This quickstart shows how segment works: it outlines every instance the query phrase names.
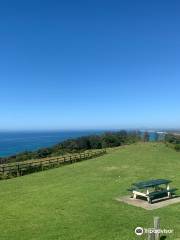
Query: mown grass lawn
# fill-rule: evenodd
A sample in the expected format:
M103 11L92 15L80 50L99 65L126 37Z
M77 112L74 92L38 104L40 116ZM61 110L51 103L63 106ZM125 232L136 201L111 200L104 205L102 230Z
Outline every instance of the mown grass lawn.
M174 229L174 234L168 236L167 239L173 239L180 238L180 204L171 205L161 209L150 211L120 203L114 200L117 196L127 194L126 190L130 185L133 182L155 178L167 178L173 180L173 186L180 188L180 154L162 144L149 143L147 144L137 144L111 150L105 155L98 158L85 161L79 163L58 168L0 182L0 239L5 240L112 240L121 240L146 239L143 237L138 237L133 233L136 226L151 227L153 216L161 216L161 228Z

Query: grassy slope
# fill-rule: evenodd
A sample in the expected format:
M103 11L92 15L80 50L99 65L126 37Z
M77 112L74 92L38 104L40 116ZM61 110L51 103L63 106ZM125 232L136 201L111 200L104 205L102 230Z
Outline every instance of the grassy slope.
M150 227L152 222L152 217L157 215L161 217L161 225L165 228L173 228L176 233L166 239L174 239L180 237L180 205L176 204L162 209L152 211L148 211L121 203L115 201L114 198L119 195L127 194L126 190L132 182L153 178L168 178L173 180L173 186L180 187L180 154L168 148L161 144L151 144L143 144L131 145L117 150L113 150L108 154L98 158L71 165L18 178L0 182L0 210L1 214L0 221L0 239L5 240L48 240L63 239L70 240L117 240L144 239L134 235L134 227L139 226Z

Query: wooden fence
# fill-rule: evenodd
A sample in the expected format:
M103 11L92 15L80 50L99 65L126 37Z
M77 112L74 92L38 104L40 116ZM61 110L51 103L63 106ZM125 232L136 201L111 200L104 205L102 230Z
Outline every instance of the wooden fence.
M89 159L100 156L106 153L106 150L99 150L95 151L91 151L83 153L68 155L64 156L47 158L34 160L30 160L21 162L10 163L6 164L0 164L0 175L6 177L13 177L20 176L34 172L38 171L42 171L47 169L52 168L58 167L66 164L70 164L78 162L84 160Z

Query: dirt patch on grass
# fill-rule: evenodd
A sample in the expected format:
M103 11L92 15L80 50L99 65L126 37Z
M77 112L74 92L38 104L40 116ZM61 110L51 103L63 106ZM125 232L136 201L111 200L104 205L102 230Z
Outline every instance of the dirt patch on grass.
M176 203L180 203L180 197L175 197L170 199L168 198L164 198L161 200L159 200L150 204L145 200L140 199L136 199L130 198L129 194L128 196L117 197L116 200L120 202L126 203L130 205L137 206L135 207L140 207L147 210L152 210L168 206Z
M114 166L110 166L103 168L107 171L113 171L118 169L118 167Z

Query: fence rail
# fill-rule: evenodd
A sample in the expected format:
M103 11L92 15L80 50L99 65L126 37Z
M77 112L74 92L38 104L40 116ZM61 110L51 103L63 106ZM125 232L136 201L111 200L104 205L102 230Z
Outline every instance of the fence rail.
M94 151L76 154L68 155L64 156L47 158L36 160L32 160L20 162L13 163L3 164L0 165L0 174L4 176L15 176L20 176L34 172L38 171L42 171L47 169L52 168L58 167L66 164L70 164L78 162L84 160L89 159L100 156L106 153L106 150L97 150L99 151Z

